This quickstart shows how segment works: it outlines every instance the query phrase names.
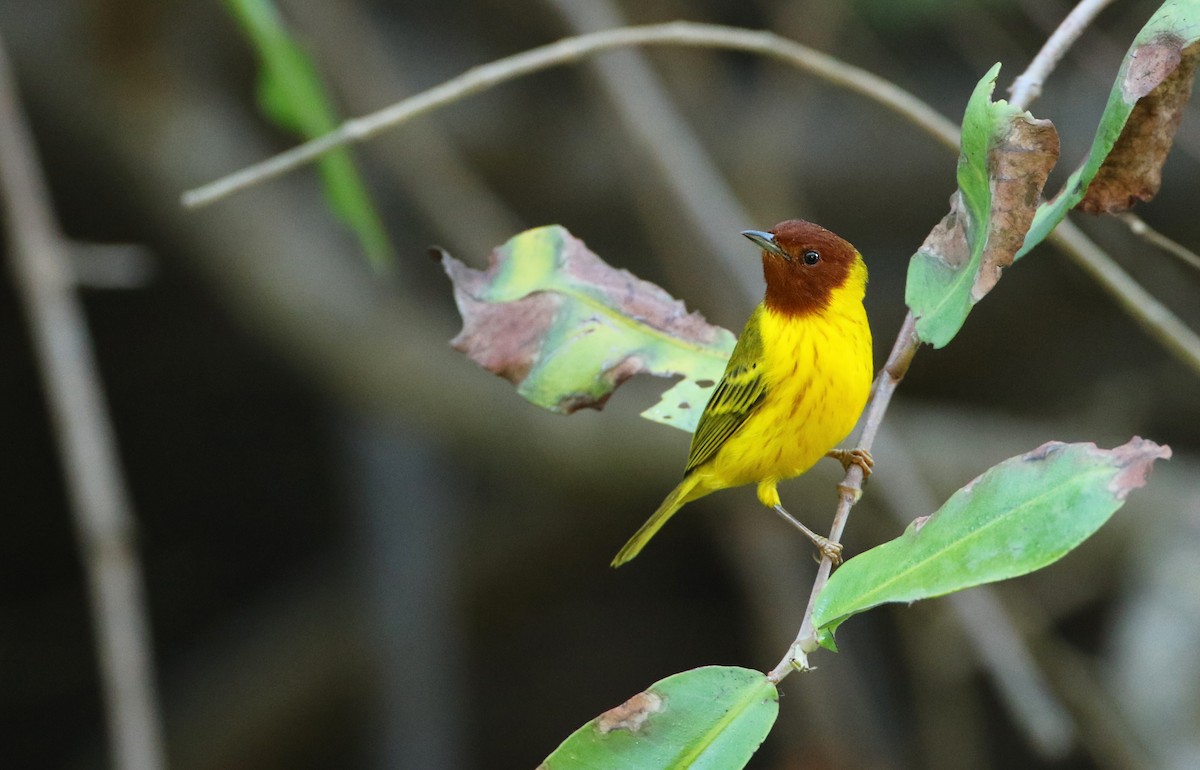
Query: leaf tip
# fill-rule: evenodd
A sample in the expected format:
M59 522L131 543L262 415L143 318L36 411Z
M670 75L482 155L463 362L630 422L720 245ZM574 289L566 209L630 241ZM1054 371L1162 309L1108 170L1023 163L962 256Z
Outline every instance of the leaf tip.
M1135 436L1129 442L1111 450L1110 454L1115 464L1120 470L1109 483L1109 491L1117 500L1124 500L1130 492L1145 485L1149 479L1154 461L1171 459L1172 451L1170 447Z
M931 514L920 516L912 520L906 528L905 533L914 535L920 531L931 518Z
M1165 32L1132 49L1129 54L1129 63L1121 85L1122 95L1127 104L1132 104L1149 94L1177 69L1181 61L1185 40L1172 32Z

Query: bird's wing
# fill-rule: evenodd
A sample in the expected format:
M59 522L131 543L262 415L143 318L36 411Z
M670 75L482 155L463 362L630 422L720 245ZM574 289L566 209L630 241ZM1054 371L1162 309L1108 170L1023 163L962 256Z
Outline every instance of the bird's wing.
M762 310L761 304L751 316L738 340L722 378L713 393L700 418L692 440L685 474L713 457L726 440L737 431L763 400L767 390L761 373L762 343L759 320Z

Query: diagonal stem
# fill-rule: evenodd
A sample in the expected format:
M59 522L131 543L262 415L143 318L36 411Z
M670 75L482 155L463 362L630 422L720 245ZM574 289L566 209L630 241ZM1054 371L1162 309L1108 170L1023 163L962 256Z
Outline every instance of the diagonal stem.
M916 334L915 319L911 312L906 315L887 361L874 384L871 398L863 418L863 426L857 447L870 452L895 389L906 374L920 343ZM800 629L795 641L785 656L767 676L771 681L777 683L793 670L807 668L806 654L817 649L816 632L812 622L816 599L827 583L832 567L832 561L826 557L821 561ZM860 466L851 464L839 488L839 501L828 539L839 543L851 509L861 494L863 472Z
M1095 17L1114 0L1082 0L1068 15L1051 35L1024 72L1016 78L1010 88L1011 104L1021 109L1026 109L1040 94L1045 80L1061 59Z

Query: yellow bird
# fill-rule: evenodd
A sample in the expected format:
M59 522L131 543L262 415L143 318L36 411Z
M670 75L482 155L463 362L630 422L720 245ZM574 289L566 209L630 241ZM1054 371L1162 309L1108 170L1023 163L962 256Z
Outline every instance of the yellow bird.
M741 233L761 248L766 287L764 299L753 311L739 337L720 383L716 386L698 422L682 481L613 559L614 568L632 560L675 512L687 503L721 489L756 483L758 499L797 527L835 564L840 563L841 547L804 526L782 507L776 484L802 474L828 454L847 466L858 463L868 476L873 462L866 451L832 449L852 431L868 399L873 374L872 339L863 303L868 272L859 251L837 235L811 222L797 219L781 222L768 232L749 230Z

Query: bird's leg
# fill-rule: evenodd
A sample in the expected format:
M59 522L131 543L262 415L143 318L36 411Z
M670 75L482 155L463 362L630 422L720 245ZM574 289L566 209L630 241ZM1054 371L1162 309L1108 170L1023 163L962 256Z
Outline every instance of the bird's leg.
M865 449L857 448L852 450L842 449L833 449L828 452L827 456L837 460L842 464L844 471L848 471L852 465L857 465L862 470L864 481L870 477L873 471L874 461L870 452Z
M817 548L823 557L829 558L833 566L839 566L842 561L842 545L816 533L790 514L781 504L775 504L772 509L785 520L802 532Z

